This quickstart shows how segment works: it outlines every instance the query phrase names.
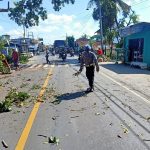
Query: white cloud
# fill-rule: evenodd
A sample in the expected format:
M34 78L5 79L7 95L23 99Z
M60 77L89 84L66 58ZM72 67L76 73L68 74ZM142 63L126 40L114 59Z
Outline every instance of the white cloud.
M17 38L23 36L23 30L19 29L18 30L15 29L13 30L8 31L5 33L9 35L13 38Z
M72 15L68 16L70 15L61 14L63 15L49 14L48 15L47 21L46 19L43 23L45 24L49 24L50 23L55 25L56 24L65 24L63 23L67 24L71 23L73 20L74 16Z
M4 31L3 30L3 27L1 25L0 27L0 32Z
M72 15L68 15L64 14L60 15L52 14L48 14L48 19L44 21L43 21L38 25L40 26L30 28L29 31L35 33L33 34L37 37L43 37L45 42L48 43L53 43L54 40L59 39L65 39L66 33L68 36L72 36L72 35L76 38L78 38L85 33L88 35L93 35L94 33L98 28L98 23L96 24L92 19L92 17L91 16L91 20L78 20L78 18L76 16Z
M94 33L98 28L98 22L96 23L93 21L92 16L90 19L88 18L81 19L74 15L70 15L62 14L63 15L58 14L54 14L50 13L49 15L48 13L48 19L44 21L40 21L39 26L37 26L27 29L27 35L25 36L28 36L28 32L33 32L34 38L43 38L45 43L51 43L51 44L57 39L65 39L66 37L66 35L71 36L73 35L76 39L80 37L84 34L91 35L95 34ZM23 37L23 29L22 27L18 27L15 29L11 28L4 31L5 34L7 34L11 35L11 38L14 38ZM1 26L0 25L0 31L4 29Z

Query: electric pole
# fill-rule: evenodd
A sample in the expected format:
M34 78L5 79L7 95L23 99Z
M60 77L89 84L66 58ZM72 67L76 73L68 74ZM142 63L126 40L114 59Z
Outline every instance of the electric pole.
M100 0L97 0L99 12L99 16L100 20L99 21L100 27L101 41L101 48L104 53L103 44L103 31L102 18L102 9Z

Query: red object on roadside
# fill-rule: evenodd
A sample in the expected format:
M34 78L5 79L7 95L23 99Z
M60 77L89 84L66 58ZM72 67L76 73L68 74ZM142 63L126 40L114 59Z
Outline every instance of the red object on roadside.
M17 61L19 59L19 55L18 52L14 51L13 50L12 57L14 61Z
M97 53L99 54L97 55L103 55L103 53L102 49L98 49Z

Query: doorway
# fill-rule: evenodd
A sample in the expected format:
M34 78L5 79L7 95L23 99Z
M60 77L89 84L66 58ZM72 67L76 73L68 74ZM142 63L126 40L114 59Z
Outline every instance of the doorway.
M130 62L133 61L143 62L143 54L144 42L144 38L139 38L137 39L130 39L129 42L129 52L128 59Z

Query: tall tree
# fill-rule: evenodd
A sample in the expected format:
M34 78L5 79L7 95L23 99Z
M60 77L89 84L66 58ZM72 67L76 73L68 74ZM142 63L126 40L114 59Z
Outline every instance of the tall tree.
M103 27L104 37L106 33L108 28L109 28L113 27L115 23L118 25L118 22L116 22L117 18L117 15L119 11L122 11L122 13L125 17L130 11L131 7L129 6L121 0L99 0L101 2L99 3L98 4L98 0L94 0L90 0L88 4L88 8L90 8L94 6L93 13L93 19L97 21L101 19L100 12L99 14L100 10L100 7L97 5L101 4L102 12L101 10L102 14L102 22L104 29Z
M129 6L121 0L99 0L101 5L102 15L103 34L103 35L105 39L105 42L111 46L112 49L112 44L115 37L116 37L119 44L120 46L122 42L122 39L119 34L119 29L129 25L134 24L138 22L138 17L134 11L133 12L130 6ZM97 21L101 19L100 16L100 7L97 5L99 5L98 0L90 0L90 1L88 4L88 8L90 8L93 6L94 6L93 11L93 19Z
M41 18L43 20L47 19L47 13L46 9L42 6L42 2L45 0L20 0L16 2L14 2L14 8L11 8L10 7L8 16L9 14L10 19L14 20L19 26L23 26L27 28L33 26L38 25L39 23L39 19ZM63 6L64 8L65 4L70 4L68 3L74 4L75 0L51 0L51 4L53 5L53 9L56 11L59 11Z
M67 45L70 47L74 48L75 44L75 40L74 36L67 36L66 41L67 41Z

